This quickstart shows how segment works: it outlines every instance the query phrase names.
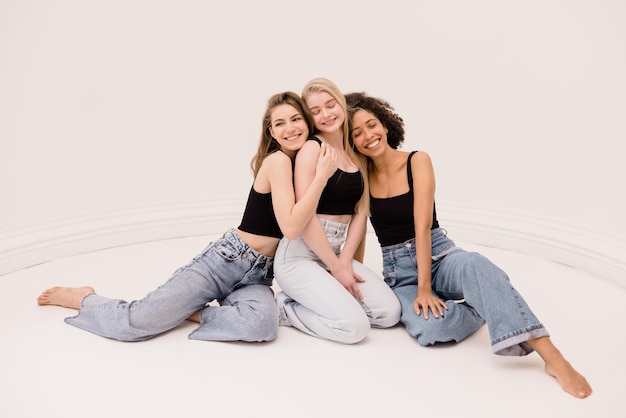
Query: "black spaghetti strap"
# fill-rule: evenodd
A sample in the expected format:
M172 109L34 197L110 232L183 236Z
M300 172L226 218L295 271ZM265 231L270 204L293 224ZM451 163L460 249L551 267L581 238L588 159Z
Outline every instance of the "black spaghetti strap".
M410 190L412 191L413 189L412 172L411 163L411 159L414 154L419 151L412 151L409 155L407 161L407 177L409 185Z
M322 145L322 141L317 137L315 136L311 136L307 138L307 141L312 140L317 141L320 146Z

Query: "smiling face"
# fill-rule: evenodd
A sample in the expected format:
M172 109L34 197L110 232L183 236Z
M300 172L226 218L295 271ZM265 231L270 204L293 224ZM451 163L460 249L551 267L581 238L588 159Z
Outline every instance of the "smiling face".
M352 128L351 137L358 151L362 154L371 157L379 154L384 150L387 145L387 136L388 130L373 113L359 108L354 114L352 118Z
M303 116L294 106L287 104L282 104L275 107L271 113L270 126L269 130L273 138L277 140L283 151L289 154L294 153L302 147L309 135L309 131L306 120Z
M313 117L316 128L323 134L327 134L336 133L341 130L346 116L344 111L335 98L328 93L323 91L315 91L309 93L306 97L306 103Z

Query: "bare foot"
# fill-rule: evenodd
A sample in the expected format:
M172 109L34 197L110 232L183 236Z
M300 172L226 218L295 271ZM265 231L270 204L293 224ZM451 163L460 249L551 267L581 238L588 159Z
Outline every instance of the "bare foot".
M66 287L53 287L44 291L37 299L37 303L40 305L53 305L76 309L80 309L83 298L88 294L96 292L92 287L85 286L76 288Z
M565 359L561 353L552 343L549 337L543 337L527 341L537 352L541 356L545 363L545 369L547 373L555 378L566 392L578 398L585 398L592 394L592 389L586 378L576 371L570 363Z
M556 361L550 363L546 362L545 369L548 374L556 378L560 385L565 391L578 398L585 398L592 394L592 390L586 379L572 367L570 363L561 356L561 361Z

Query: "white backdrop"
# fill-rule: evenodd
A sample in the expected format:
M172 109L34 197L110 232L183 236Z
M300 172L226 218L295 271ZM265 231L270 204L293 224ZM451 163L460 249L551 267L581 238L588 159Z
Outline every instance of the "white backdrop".
M251 180L249 161L256 148L262 115L268 96L284 89L298 92L309 79L322 75L335 81L345 92L360 90L388 99L405 119L408 135L404 149L423 149L432 155L437 176L437 203L517 214L572 226L623 242L626 235L626 200L624 196L626 116L626 1L576 0L373 1L369 0L298 2L288 1L197 1L111 0L104 2L77 0L0 0L0 10L0 254L27 243L26 237L73 219L104 219L127 213L246 197Z

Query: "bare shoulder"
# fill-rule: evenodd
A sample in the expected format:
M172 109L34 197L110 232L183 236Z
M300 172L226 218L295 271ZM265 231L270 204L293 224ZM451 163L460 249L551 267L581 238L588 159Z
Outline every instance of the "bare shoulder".
M286 165L291 167L291 158L282 151L276 151L266 157L266 158L263 162L262 167L282 167Z
M316 141L308 140L303 145L296 155L296 167L303 164L310 165L314 164L316 162L320 152L321 147Z
M298 151L298 155L299 155L304 152L306 154L315 154L319 153L321 146L321 144L314 140L307 140L302 146L300 150Z
M263 175L265 177L270 177L274 175L285 175L292 172L292 161L290 157L281 151L277 151L267 156L262 165L259 175Z
M432 167L432 161L429 154L425 151L419 151L414 154L411 158L411 164L413 167L417 167L424 166L424 165Z
M285 178L290 179L292 175L292 163L290 157L282 152L278 151L267 156L264 160L254 182L255 190L260 193L268 193L272 188L271 184L280 179Z
M431 158L429 154L425 151L417 151L419 152L415 152L411 158L411 161L414 163L427 162L431 162Z

